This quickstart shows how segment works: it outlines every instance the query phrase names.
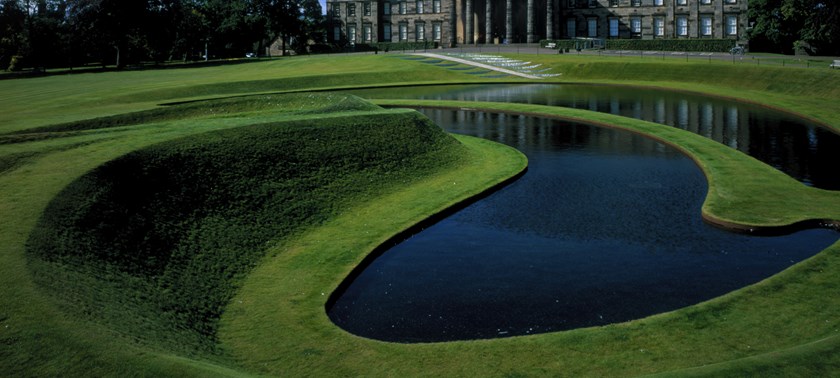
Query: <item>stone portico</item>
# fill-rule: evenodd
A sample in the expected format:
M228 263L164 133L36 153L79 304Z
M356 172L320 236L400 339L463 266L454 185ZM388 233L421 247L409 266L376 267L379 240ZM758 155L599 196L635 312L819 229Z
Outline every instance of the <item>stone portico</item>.
M353 44L384 42L436 42L443 46L453 46L461 44L533 43L543 39L597 38L602 39L732 39L743 42L746 38L748 0L407 0L327 0L328 38L330 42L345 42Z

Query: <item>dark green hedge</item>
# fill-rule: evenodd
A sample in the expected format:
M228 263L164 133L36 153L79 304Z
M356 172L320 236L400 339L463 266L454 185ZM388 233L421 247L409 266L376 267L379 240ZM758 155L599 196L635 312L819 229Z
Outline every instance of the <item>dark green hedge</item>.
M651 40L631 39L606 40L606 49L613 50L638 50L661 51L711 52L729 52L735 45L735 40L729 39L655 39Z
M554 43L555 45L554 49L558 49L562 48L571 50L576 48L576 47L579 42L574 40L541 40L540 43L541 47L545 48L550 43Z
M675 51L698 52L729 52L731 48L735 46L736 41L731 39L653 39L649 40L641 39L614 39L606 40L605 48L611 50L634 50L657 51ZM591 41L585 40L542 40L540 43L543 48L549 43L555 43L555 48L575 49L578 48L590 48Z
M319 45L313 46L310 50L311 53L332 53L355 52L404 52L438 49L440 45L438 42L426 41L424 42L384 42L366 43L351 45Z
M382 42L367 44L355 44L357 50L362 49L368 49L364 51L376 50L384 52L393 51L409 51L422 50L437 49L440 45L436 42L432 42L429 41L425 42Z

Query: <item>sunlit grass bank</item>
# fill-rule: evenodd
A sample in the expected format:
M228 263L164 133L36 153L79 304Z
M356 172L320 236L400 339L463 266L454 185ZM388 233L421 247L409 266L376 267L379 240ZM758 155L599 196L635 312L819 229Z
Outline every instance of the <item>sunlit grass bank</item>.
M401 85L491 82L530 82L519 78L487 79L390 54L350 56L300 57L228 66L73 75L1 81L0 100L5 110L0 115L0 132L152 108L161 103L211 97L229 96L254 93ZM836 112L836 99L840 97L840 70L824 70L733 65L724 61L713 62L645 59L565 55L508 55L542 64L562 76L537 82L601 83L666 87L735 98L787 109L818 120L839 129Z
M412 110L385 110L356 98L330 94L275 95L283 92L410 84L500 82L390 55L300 57L229 66L73 75L0 81L0 371L9 376L227 376L231 375L324 376L434 375L439 376L630 376L661 373L679 375L830 375L840 367L840 248L838 244L761 283L686 309L617 325L508 339L406 345L367 340L344 332L329 321L323 308L331 293L366 255L394 234L521 171L527 163L521 153L480 139L447 136ZM527 57L563 74L553 81L656 86L725 96L792 110L840 131L840 71L736 66L722 62L663 62L609 58L540 55ZM673 128L587 111L508 104L483 104L501 111L538 113L631 129L665 140L692 155L711 180L704 213L720 221L749 226L778 226L810 219L840 219L838 193L811 189L744 155ZM477 104L436 104L477 108Z
M364 56L300 57L227 66L143 71L113 72L0 81L0 100L4 110L0 116L0 132L11 131L78 120L150 109L162 103L204 98L260 93L272 93L313 89L337 88L456 81L481 81L476 77L405 59L392 55Z
M732 98L796 112L803 116L823 123L840 131L836 101L840 96L840 71L836 70L781 67L766 67L747 65L735 65L727 61L693 61L606 57L574 56L558 57L539 55L529 57L532 61L552 67L553 72L563 73L556 81L571 82L649 86L696 92Z

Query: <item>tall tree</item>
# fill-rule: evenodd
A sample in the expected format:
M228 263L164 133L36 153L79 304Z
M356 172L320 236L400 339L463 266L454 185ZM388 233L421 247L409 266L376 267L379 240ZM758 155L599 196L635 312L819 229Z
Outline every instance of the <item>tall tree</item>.
M202 12L206 21L208 29L206 39L210 47L215 51L214 55L229 57L241 57L247 52L253 51L255 43L259 43L264 38L266 21L261 5L257 0L206 0L202 7Z
M0 69L12 68L16 69L20 67L9 67L12 62L12 57L20 55L24 47L25 41L25 30L27 15L20 2L15 0L1 0L0 5L0 35Z
M788 46L792 49L792 44L794 40L793 31L786 27L781 10L782 0L754 0L750 2L749 12L749 17L753 25L749 32L751 49L756 50L775 52L786 52L781 46Z
M4 68L20 69L24 62L27 66L46 67L62 65L67 63L65 59L67 43L64 14L66 7L65 0L23 0L15 1L5 0L0 2L0 64Z
M205 11L205 2L198 0L182 0L180 6L178 18L179 20L176 25L172 39L172 56L184 60L193 59L207 53L205 48L209 42L208 37L210 33L210 23L207 15Z
M28 64L42 66L79 63L99 62L103 65L112 64L122 67L131 62L149 59L160 61L174 59L186 59L200 55L224 57L241 57L247 52L259 51L265 43L280 38L283 42L283 49L295 42L295 48L304 48L308 40L323 41L323 21L319 0L0 0L0 67L6 68L15 56L24 56Z
M750 19L753 25L749 33L751 44L753 50L785 53L790 54L797 50L824 55L835 55L840 54L840 5L837 1L817 0L751 0L749 11Z
M301 4L302 12L302 18L304 42L312 41L315 43L326 43L326 28L325 19L323 15L323 10L318 0L302 0Z
M182 0L148 0L146 18L138 31L144 36L146 55L157 62L173 59L175 43L179 26L183 21L184 6Z
M805 16L803 26L799 34L799 40L808 44L814 53L821 55L831 55L836 56L840 55L840 1L808 1L803 5L811 9Z
M60 57L66 53L65 35L66 35L64 15L66 4L62 1L53 1L39 0L34 8L29 9L26 31L27 43L26 53L30 66L43 68L66 64Z
M271 40L281 39L281 50L284 54L289 44L292 37L297 37L303 29L303 17L300 3L296 0L260 0L263 14L266 17L268 29L268 34Z
M75 34L84 41L86 50L99 55L103 65L110 61L114 62L118 68L124 67L129 60L136 60L148 53L143 27L148 25L148 4L146 0L68 0L68 9Z

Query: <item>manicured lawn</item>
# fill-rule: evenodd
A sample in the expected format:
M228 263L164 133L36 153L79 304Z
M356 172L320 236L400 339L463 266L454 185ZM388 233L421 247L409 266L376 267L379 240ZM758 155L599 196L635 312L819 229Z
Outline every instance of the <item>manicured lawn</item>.
M371 86L446 83L498 82L389 54L294 58L215 67L82 74L0 81L0 323L0 371L10 376L49 375L283 375L564 375L623 376L661 373L679 375L829 375L840 369L840 297L840 243L763 282L689 308L621 324L509 339L409 345L379 342L353 336L331 324L323 308L332 291L369 252L395 234L520 172L527 162L517 151L478 139L444 135L409 111L380 109L361 100L328 94L236 96ZM837 193L808 188L773 169L729 148L674 128L593 112L525 105L428 102L424 104L535 113L630 129L673 144L695 158L711 182L703 213L711 219L746 226L779 226L810 219L840 220L840 197ZM563 74L552 81L664 87L730 97L788 109L840 131L840 71L675 61L542 55L527 57ZM133 219L119 215L124 206L142 204ZM219 97L228 99L168 106L158 104ZM379 104L420 105L419 101L377 100ZM144 256L128 256L138 244L150 246ZM244 249L250 257L234 261L228 259ZM176 249L171 255L154 255L169 246ZM138 181L119 191L114 183ZM277 155L295 159L276 164ZM148 237L177 242L150 243Z

